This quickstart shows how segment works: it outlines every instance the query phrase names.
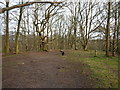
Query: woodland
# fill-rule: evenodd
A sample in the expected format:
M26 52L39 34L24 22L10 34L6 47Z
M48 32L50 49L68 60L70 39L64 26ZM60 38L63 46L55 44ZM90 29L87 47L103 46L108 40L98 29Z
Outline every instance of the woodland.
M48 50L46 51L57 49L71 49L78 50L82 49L86 50L89 49L102 50L106 51L106 53L107 57L109 52L111 52L114 57L114 53L118 51L119 41L119 2L111 2L107 3L97 2L66 2L26 2L21 1L18 5L14 5L9 7L9 2L0 3L2 5L3 3L4 8L1 9L1 32L3 40L2 41L2 52L7 53L13 52L17 54L20 52L29 51L41 51Z
M29 70L35 71L39 68L44 68L48 77L53 78L56 80L51 74L55 74L51 71L55 69L50 67L60 64L64 67L57 67L57 69L60 69L60 78L64 80L61 76L61 72L66 73L68 76L73 74L71 70L68 74L66 65L72 65L69 67L73 68L79 72L79 68L86 67L87 69L83 68L84 73L86 76L87 70L92 70L93 74L91 75L89 72L88 77L93 75L92 79L97 77L97 81L102 82L92 86L94 87L103 88L117 88L119 84L118 85L118 81L119 73L115 73L119 71L119 63L118 59L120 52L120 1L115 1L97 2L97 0L89 1L86 2L79 0L77 2L71 1L72 2L66 1L50 1L38 0L40 1L20 0L17 1L13 0L0 0L0 35L2 39L1 42L1 52L3 56L3 76L4 74L3 80L10 76L8 72L9 72L15 68L16 72L17 72L18 68L14 67L12 66L16 65L26 65L30 58L33 65ZM82 87L92 87L88 85L90 80L88 80L88 84L81 86L73 86L77 81L73 85L69 78L70 86L65 83L63 85L56 84L53 86L50 83L46 84L42 86L42 81L36 83L41 83L41 86L34 86L39 88L42 87ZM14 88L13 84L8 80L3 82L3 87L12 87ZM48 67L52 70L46 69L45 64L47 63L39 64L38 68L37 65L39 63L39 59L43 61L47 60ZM60 51L62 51L66 54L62 56L61 55ZM17 77L11 77L11 81L16 79ZM62 59L66 59L66 61L62 64ZM67 61L70 60L72 64L65 63L70 61ZM58 60L55 65L53 62L56 62L53 60ZM29 89L30 85L25 84ZM32 67L36 65L36 69ZM18 85L14 87L22 87ZM21 70L24 68L20 67L19 68ZM79 63L80 67L76 65ZM74 75L80 76L75 73ZM25 67L24 70L28 70ZM50 76L47 72L50 72ZM35 74L39 76L39 73ZM82 75L83 79L84 77L83 73ZM73 77L71 76L73 80L75 78ZM81 79L77 79L82 82ZM15 75L19 76L18 73ZM34 61L34 60L38 60L38 61ZM44 60L42 59L47 58ZM30 81L33 83L35 82ZM44 65L44 67L41 66ZM76 68L73 67L76 66ZM32 71L31 74L32 77ZM82 80L85 81L87 80Z

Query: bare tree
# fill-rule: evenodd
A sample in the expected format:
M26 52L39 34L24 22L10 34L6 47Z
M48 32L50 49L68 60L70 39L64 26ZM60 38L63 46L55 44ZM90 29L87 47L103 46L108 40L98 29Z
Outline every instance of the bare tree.
M49 21L51 17L55 16L58 12L58 11L61 7L61 5L57 4L50 4L45 10L44 17L42 17L42 20L39 20L38 17L38 9L35 10L34 12L35 12L34 16L35 16L34 24L36 27L36 32L39 34L40 42L39 42L41 50L44 50L45 48L45 44L47 44L47 41L45 41L48 36L49 35L45 35L44 32L44 30L47 29L48 25L47 27Z
M108 2L108 13L107 20L106 33L106 56L109 56L109 51L110 39L110 15L111 15L110 11L111 7L111 2Z
M120 38L119 40L120 36L119 38L120 32L120 0L117 4L118 10L118 15L117 19L118 17L117 23L118 21L117 30L117 52L119 52L120 53L119 49L120 50L119 42L120 44Z
M117 6L115 1L115 9L113 9L114 16L115 22L113 34L113 38L112 51L112 56L115 56L115 45L116 37L117 25Z
M20 13L19 17L17 30L16 34L15 43L16 48L15 51L17 55L19 52L19 41L18 43L19 38L20 26L21 21L22 17L22 15L23 7L20 8Z
M105 9L101 8L103 9L100 8L100 4L95 2L80 2L75 5L75 10L73 10L68 7L72 14L72 16L70 20L72 22L73 26L72 26L74 30L74 39L75 37L74 42L75 40L74 45L76 48L77 46L76 47L77 38L78 34L77 36L78 30L79 30L80 41L82 46L84 50L87 50L87 48L90 38L92 35L101 25L106 19L106 17L99 19L102 16L100 16L102 11ZM76 12L75 13L75 14L72 13Z
M10 46L9 45L9 11L6 11L6 53L9 53ZM6 8L9 8L9 1L7 1L6 4Z
M42 1L40 2L29 2L22 4L15 5L13 6L0 9L0 13L4 13L5 11L9 11L9 10L22 7L34 4L35 3L52 3L50 4L59 3L63 3L61 2L50 2L46 1Z

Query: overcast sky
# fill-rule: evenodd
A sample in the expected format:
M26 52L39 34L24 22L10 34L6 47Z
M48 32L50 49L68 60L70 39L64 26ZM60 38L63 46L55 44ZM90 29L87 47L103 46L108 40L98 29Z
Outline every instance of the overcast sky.
M16 30L17 26L17 22L16 22L13 20L11 20L10 22L9 29L10 27L10 31ZM79 2L93 1L105 2L108 0L64 0L69 2L73 1L71 2L76 2L81 1ZM10 1L10 5L8 6L11 6L15 5L19 3L19 0L8 0ZM19 16L19 7L18 9L14 9L10 11L12 12L13 11L17 11L15 16L18 18ZM5 2L5 0L0 0L0 1L1 2L4 3L4 4L2 4L0 3L0 6L1 8L5 7L5 4L4 6ZM65 10L65 13L62 14L68 16L70 14L68 10L67 9L63 9ZM5 25L3 22L2 24L0 20L0 28L2 32L3 30L3 28L1 28ZM65 1L63 0L41 0L44 1L58 1L56 2L61 1ZM24 2L27 1L35 1L33 0L24 0ZM5 15L4 14L0 14L0 19L1 21L1 16ZM32 22L32 18L30 18L30 21L32 25L33 20ZM10 15L10 18L14 18L14 16L12 15ZM42 1L40 0L35 0L38 1ZM18 12L18 16L17 14ZM20 0L20 1L21 1L22 0ZM116 0L117 1L119 0ZM114 1L115 1L115 0L114 0Z

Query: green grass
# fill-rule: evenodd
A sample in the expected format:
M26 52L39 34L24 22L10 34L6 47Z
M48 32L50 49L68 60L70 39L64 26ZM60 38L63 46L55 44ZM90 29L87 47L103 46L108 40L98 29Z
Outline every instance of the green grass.
M94 53L95 55L94 51L73 51L65 58L69 58L67 59L75 62L81 62L87 64L87 66L83 66L86 68L92 71L91 72L92 74L90 75L92 79L96 81L96 86L94 87L99 88L118 88L118 58L116 57L106 57L104 53L105 52L100 51L97 53L97 57L94 57Z

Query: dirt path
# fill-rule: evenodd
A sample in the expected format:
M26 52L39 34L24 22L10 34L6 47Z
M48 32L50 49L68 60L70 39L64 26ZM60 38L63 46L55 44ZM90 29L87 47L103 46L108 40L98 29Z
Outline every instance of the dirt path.
M1 60L3 60L2 77L3 88L88 88L94 87L93 86L91 82L91 81L86 74L82 74L82 64L80 63L74 63L62 57L59 52L51 52L35 53L31 52L33 53L26 53L14 56L5 57Z

